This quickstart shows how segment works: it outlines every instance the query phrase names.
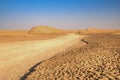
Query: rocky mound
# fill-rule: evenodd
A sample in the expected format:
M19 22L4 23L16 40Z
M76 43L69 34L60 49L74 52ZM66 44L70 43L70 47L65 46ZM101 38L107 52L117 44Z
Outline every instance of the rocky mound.
M60 55L58 55L43 62L36 67L32 73L28 76L26 80L120 80L120 44L120 36L116 35L102 35L98 34L100 35L90 35L92 36L84 39L82 40L87 43L87 45L80 48L77 48L67 52L67 53Z
M64 31L62 30L61 30L54 28L46 26L35 26L37 27L33 27L29 32L30 33L62 33Z

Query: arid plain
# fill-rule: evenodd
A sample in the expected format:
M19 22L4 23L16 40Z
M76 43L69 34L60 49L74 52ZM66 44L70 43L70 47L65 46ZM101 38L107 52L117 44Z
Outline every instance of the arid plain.
M81 30L61 30L49 27L43 26L36 26L38 27L34 27L30 30L20 30L14 31L0 30L0 80L101 80L120 80L120 30L100 30L92 28L91 29Z

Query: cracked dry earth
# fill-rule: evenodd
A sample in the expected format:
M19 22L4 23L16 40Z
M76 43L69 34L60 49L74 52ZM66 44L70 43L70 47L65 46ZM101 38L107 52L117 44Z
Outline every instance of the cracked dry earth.
M47 60L46 60L37 66L34 70L30 75L28 75L26 80L120 80L120 35L101 34L98 35L92 34L94 35L89 35L89 37L82 39L82 41L87 43L88 44L84 46L79 48L76 48L67 52L66 53L57 55Z

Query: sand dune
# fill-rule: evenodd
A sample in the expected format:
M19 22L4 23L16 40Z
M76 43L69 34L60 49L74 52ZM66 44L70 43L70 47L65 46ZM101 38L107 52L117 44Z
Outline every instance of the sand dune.
M80 39L84 37L85 36L80 36L73 34L70 34L57 38L47 40L39 41L40 40L36 41L28 41L22 42L6 43L1 45L0 48L0 80L17 80L21 78L19 77L21 77L27 72L28 72L31 67L39 62L49 58L55 55L59 52L64 51L64 50L69 48L72 45L78 43Z
M28 32L32 34L41 33L63 33L64 30L62 30L50 27L46 26L38 26L34 27Z
M36 26L34 27L30 30L28 32L29 34L33 34L46 33L57 33L55 34L64 33L78 33L80 31L78 30L66 30L58 29L46 26Z

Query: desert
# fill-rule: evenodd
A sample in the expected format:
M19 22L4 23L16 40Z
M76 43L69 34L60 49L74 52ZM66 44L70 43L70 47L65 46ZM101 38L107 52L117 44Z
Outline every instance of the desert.
M29 72L29 69L36 64L57 54L69 48L73 45L78 43L79 39L80 39L85 36L81 35L83 36L79 36L74 34L64 34L66 33L60 34L56 33L52 34L46 33L48 34L42 34L44 33L38 34L21 34L21 36L19 32L19 36L18 34L11 34L7 35L3 34L0 36L1 37L0 44L0 72L3 72L1 73L0 74L0 79L5 80L19 80L25 73ZM47 28L46 29L47 31ZM82 47L82 44L81 45Z
M63 54L59 54L49 59L44 61L38 65L33 70L30 74L31 75L26 76L26 80L63 80L120 80L120 35L101 34L100 34L94 34L90 35L88 36L90 37L84 38L83 37L82 41L88 44L81 47L76 47L71 50L68 51ZM76 46L81 44L79 43L80 44L76 44Z
M119 59L120 54L119 50L120 46L120 35L115 33L117 33L120 31L113 30L112 29L113 33L107 31L106 33L101 31L97 31L94 29L91 33L91 29L81 32L81 34L79 30L74 31L70 30L63 30L56 29L49 27L49 28L45 26L38 26L26 31L12 31L12 33L9 32L11 31L1 31L0 38L0 79L3 80L71 80L92 79L120 79L120 57Z
M0 80L120 80L120 0L0 0Z

